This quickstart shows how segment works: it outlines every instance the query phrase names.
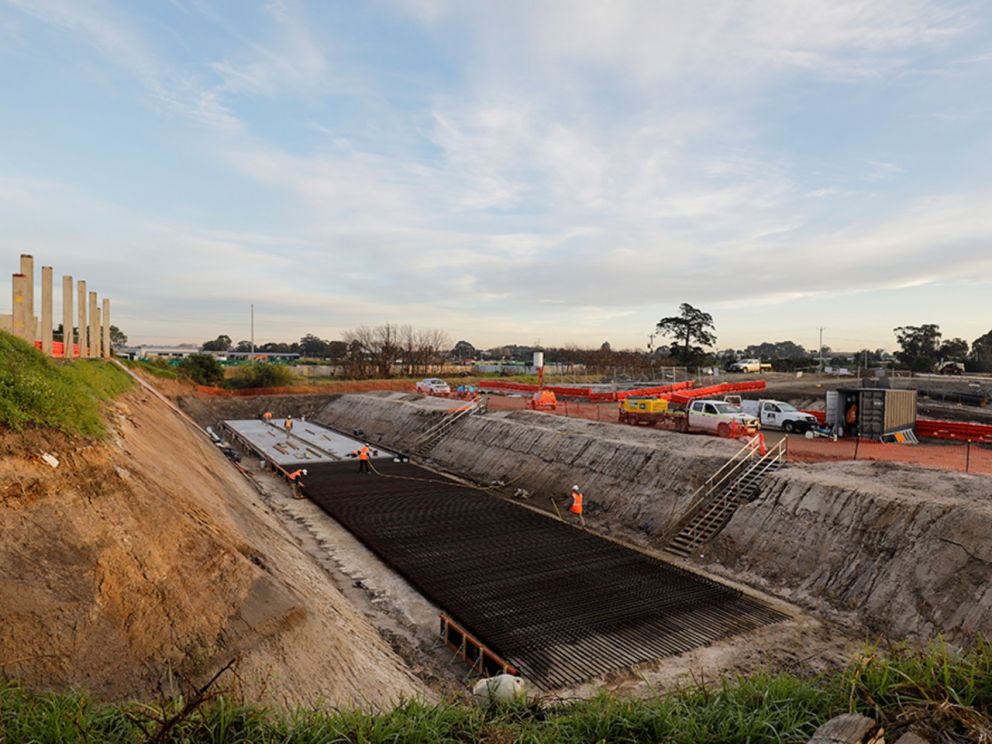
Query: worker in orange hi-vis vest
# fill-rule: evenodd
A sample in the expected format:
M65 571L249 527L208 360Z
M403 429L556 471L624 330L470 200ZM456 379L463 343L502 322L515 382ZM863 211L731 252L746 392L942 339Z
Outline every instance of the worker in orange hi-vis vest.
M583 495L580 490L578 485L573 485L571 492L571 504L568 511L575 514L580 524L584 526L583 507Z
M291 483L293 491L293 497L297 499L304 499L304 490L303 477L307 475L307 469L298 469L288 474L288 477Z
M273 417L273 415L271 411L265 411L262 415L261 417L263 421L267 423L271 421Z
M293 427L293 421L291 416L287 416L283 424L285 430L287 435L287 440L291 434Z
M357 456L359 461L359 473L370 473L369 461L370 459L370 445L366 442L360 449L353 452L352 455Z

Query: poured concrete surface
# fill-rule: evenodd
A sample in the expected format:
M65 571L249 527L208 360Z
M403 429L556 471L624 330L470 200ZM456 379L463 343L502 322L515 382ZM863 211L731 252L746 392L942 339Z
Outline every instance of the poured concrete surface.
M287 433L281 421L266 422L259 419L227 420L223 424L268 459L281 466L296 464L302 465L325 462L336 462L348 459L349 455L360 448L363 442L308 421L294 421L292 431ZM372 459L391 459L395 454L378 448L372 452Z

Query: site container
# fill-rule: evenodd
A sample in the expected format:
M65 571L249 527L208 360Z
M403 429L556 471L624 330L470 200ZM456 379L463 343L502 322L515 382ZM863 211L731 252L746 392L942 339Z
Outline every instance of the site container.
M852 435L856 433L865 438L879 438L901 431L911 430L915 427L917 408L917 392L913 390L900 390L876 388L843 388L827 392L827 423L835 428L841 427L846 435ZM852 406L856 406L856 422L854 431L847 421Z

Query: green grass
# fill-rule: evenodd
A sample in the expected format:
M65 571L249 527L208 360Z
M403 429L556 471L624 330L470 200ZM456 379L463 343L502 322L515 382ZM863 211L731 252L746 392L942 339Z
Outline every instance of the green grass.
M99 360L57 361L43 354L26 342L0 331L0 425L19 431L31 426L56 429L69 434L97 437L104 433L104 423L100 405L127 390L132 384L131 378L114 364Z
M901 648L885 653L871 648L840 672L811 676L772 672L726 679L716 685L693 685L642 701L603 694L591 700L501 707L488 710L452 703L429 705L409 701L381 714L342 710L301 710L287 715L220 696L180 718L162 740L176 742L326 742L371 743L481 742L531 744L669 742L676 744L805 742L824 721L850 710L870 715L884 725L892 742L911 725L933 741L976 742L992 734L992 645L982 642L960 654L939 643L922 652ZM0 742L139 742L158 732L162 721L175 716L186 705L180 698L159 706L136 704L97 705L78 693L33 694L10 682L0 686Z

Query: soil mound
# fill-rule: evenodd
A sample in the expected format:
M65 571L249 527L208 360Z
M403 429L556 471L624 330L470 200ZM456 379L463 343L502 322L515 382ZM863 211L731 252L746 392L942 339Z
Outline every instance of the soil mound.
M281 526L252 487L216 449L160 401L138 389L122 396L110 406L109 434L105 441L85 441L39 429L0 433L0 566L0 674L36 688L81 687L106 700L174 693L181 679L200 683L233 659L238 659L224 683L255 701L282 706L317 703L381 708L402 698L429 697L428 691ZM40 457L51 452L60 462L55 469Z

